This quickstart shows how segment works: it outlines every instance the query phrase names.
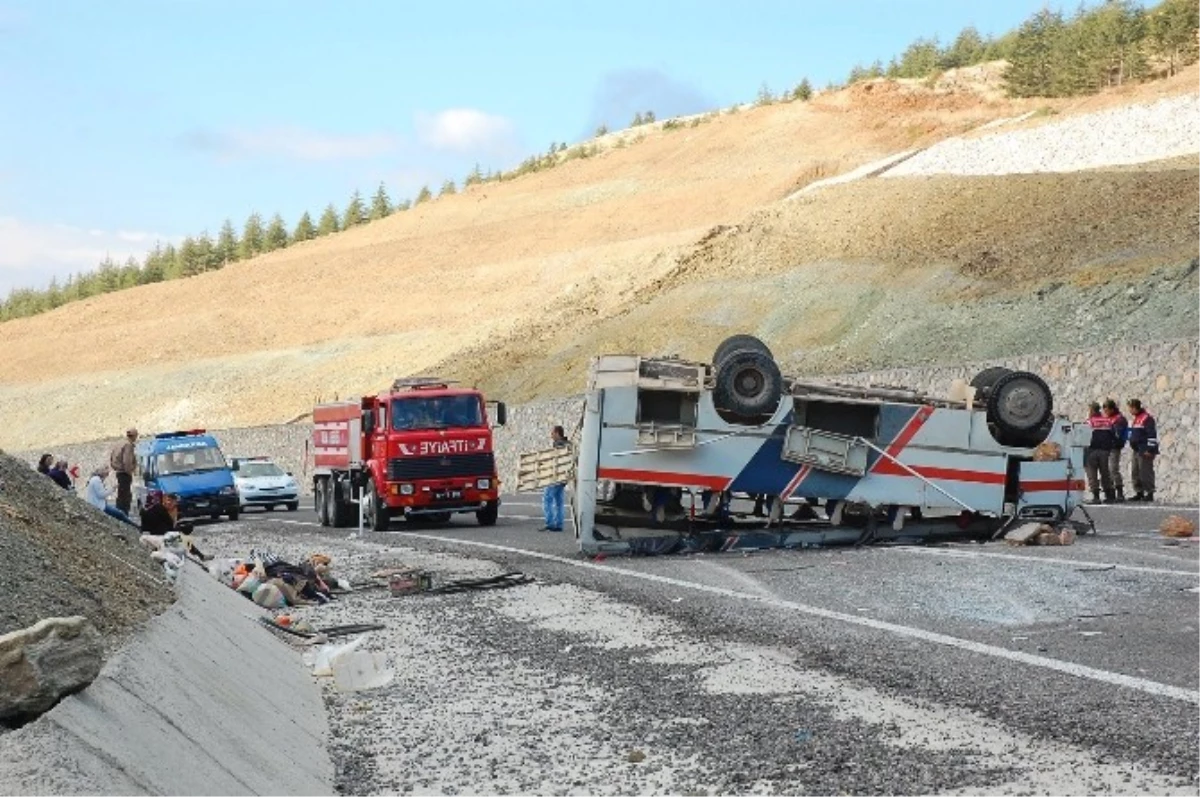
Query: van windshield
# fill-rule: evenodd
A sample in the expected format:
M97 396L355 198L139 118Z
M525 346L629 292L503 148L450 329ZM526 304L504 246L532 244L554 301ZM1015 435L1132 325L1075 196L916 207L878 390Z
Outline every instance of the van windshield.
M155 469L158 475L169 475L228 468L227 463L220 449L215 446L205 446L194 448L182 449L158 454L155 458Z
M392 406L392 428L399 431L421 429L471 427L483 425L483 414L480 398L476 395L460 395L423 398L394 399Z

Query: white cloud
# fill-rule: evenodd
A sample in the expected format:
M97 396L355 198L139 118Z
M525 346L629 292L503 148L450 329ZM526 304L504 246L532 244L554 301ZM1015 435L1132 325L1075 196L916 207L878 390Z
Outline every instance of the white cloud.
M305 161L328 161L370 158L395 152L403 142L399 136L386 132L351 134L330 133L294 127L281 126L254 130L237 130L218 132L201 129L190 131L181 137L182 144L188 148L213 154L223 160L255 156L279 157Z
M471 155L507 155L518 146L515 126L508 118L469 108L458 108L444 110L433 114L418 112L415 118L417 132L422 143L436 150Z
M15 287L44 288L54 276L61 280L70 274L94 270L106 256L120 263L130 256L140 257L153 247L156 240L175 242L174 237L143 231L86 229L60 224L40 224L25 222L13 217L0 216L0 298L7 296L9 290Z

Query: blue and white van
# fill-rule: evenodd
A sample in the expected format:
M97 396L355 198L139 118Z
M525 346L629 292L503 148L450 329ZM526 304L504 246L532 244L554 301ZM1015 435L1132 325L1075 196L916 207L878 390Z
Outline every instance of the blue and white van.
M145 504L147 495L169 493L178 496L179 518L209 517L215 520L224 514L234 521L239 517L240 501L232 471L215 438L201 429L157 434L153 437L139 441L135 449L140 477L135 482L135 498L139 512Z

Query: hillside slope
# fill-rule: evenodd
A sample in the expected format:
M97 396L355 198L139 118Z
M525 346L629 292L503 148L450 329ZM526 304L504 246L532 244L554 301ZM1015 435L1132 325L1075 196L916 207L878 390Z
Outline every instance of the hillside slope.
M1062 348L1134 333L1160 338L1195 334L1196 314L1197 163L1194 156L1112 170L997 177L915 176L826 186L785 202L798 188L871 162L1041 108L1059 109L988 129L1037 126L1088 111L1195 92L1196 72L1175 80L1074 102L1017 102L888 83L871 83L804 103L747 109L679 129L625 133L628 144L512 181L482 185L369 225L197 277L94 298L0 327L0 447L19 448L107 436L131 423L152 430L184 424L227 426L287 420L310 409L314 399L378 388L394 376L437 368L516 400L580 389L586 358L601 350L663 351L704 358L725 334L750 328L766 336L793 368L821 370ZM1161 290L1129 294L1125 285L1153 272Z

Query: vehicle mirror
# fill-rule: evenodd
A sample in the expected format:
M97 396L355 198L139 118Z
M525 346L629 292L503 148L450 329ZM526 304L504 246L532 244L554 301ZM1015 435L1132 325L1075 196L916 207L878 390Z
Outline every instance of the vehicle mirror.
M287 475L290 477L294 477L294 475L291 471L287 471L286 474Z
M239 462L235 460L235 461L231 463L231 470L237 472L240 468L240 464Z
M494 422L496 426L504 426L506 423L506 406L504 402L497 402L496 405L495 417Z
M374 431L374 425L375 415L373 410L364 410L362 414L362 432L369 434Z

